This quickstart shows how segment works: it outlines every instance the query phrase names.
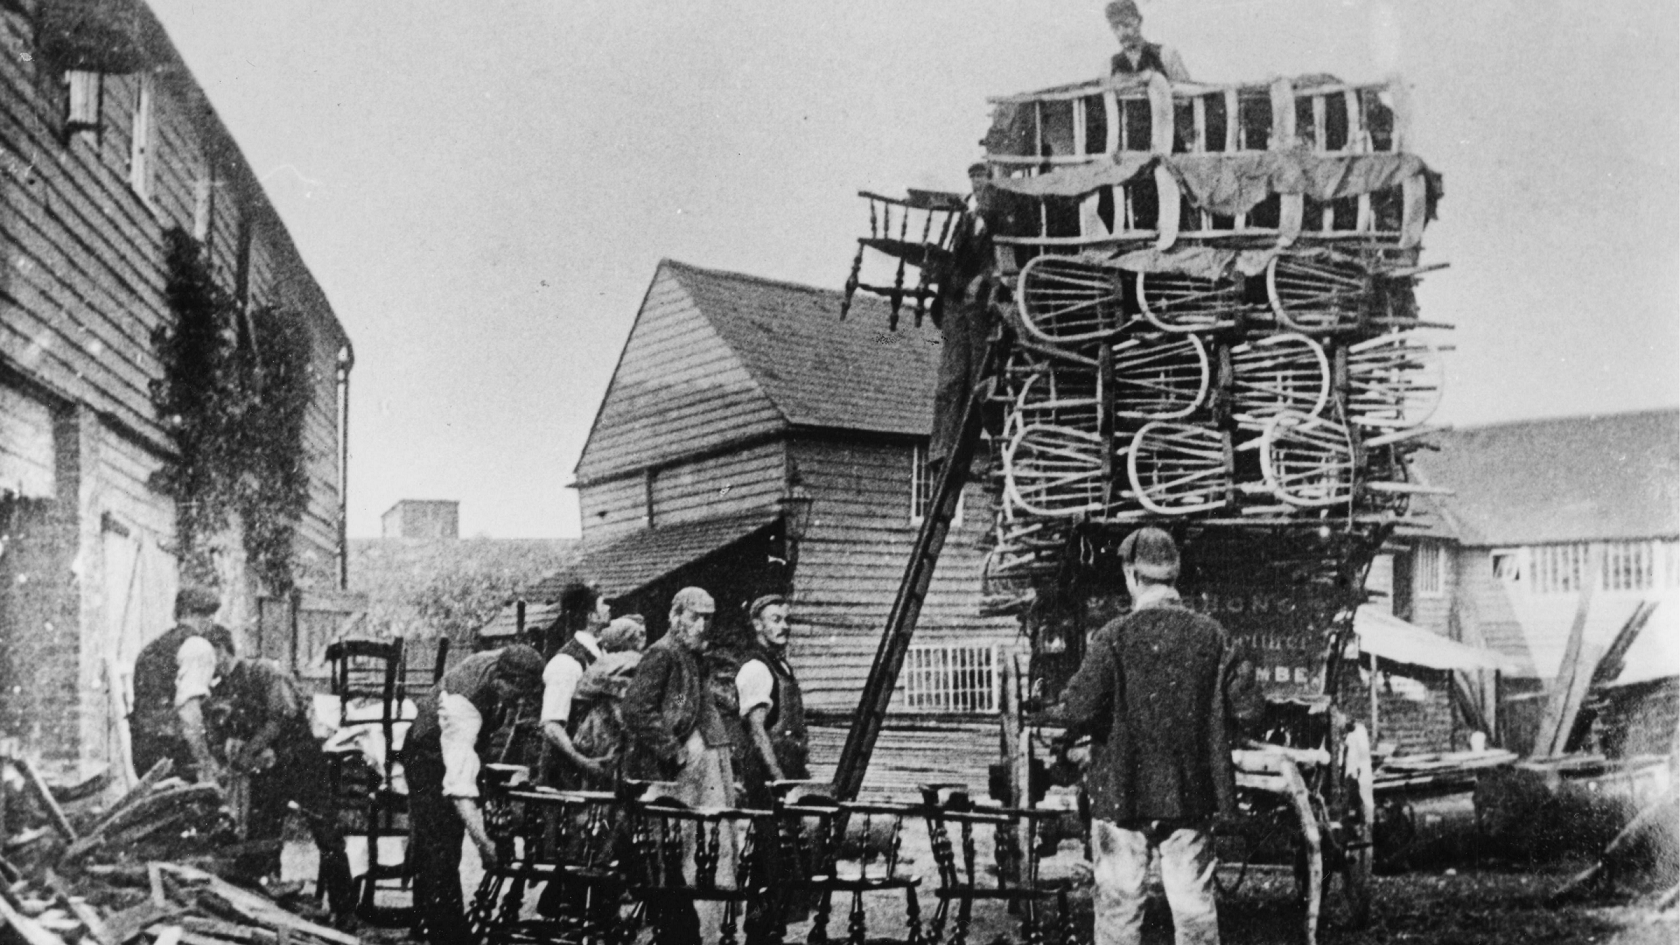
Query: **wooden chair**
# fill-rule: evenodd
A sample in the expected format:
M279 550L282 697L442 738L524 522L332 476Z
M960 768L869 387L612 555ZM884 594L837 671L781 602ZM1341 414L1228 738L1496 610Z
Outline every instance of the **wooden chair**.
M1136 289L1137 303L1144 318L1159 330L1176 333L1217 331L1234 326L1245 313L1241 287L1236 281L1228 279L1212 280L1188 274L1163 272L1136 272Z
M1183 418L1193 413L1207 401L1212 379L1211 363L1206 345L1196 334L1149 339L1130 339L1111 346L1112 367L1104 371L1104 379L1111 378L1111 400L1115 416L1150 420Z
M858 238L858 247L843 295L840 317L845 319L856 291L862 291L887 298L890 304L889 328L896 331L900 310L907 299L914 302L915 323L918 327L939 290L938 284L950 260L950 250L958 222L966 207L958 194L911 189L905 198L888 197L864 191L858 193L870 203L870 235ZM896 261L892 285L867 284L860 281L864 261L871 251ZM915 285L905 285L909 268L916 268Z
M624 845L622 804L613 794L602 792L564 792L542 787L509 787L504 783L486 793L486 826L497 846L498 866L486 871L469 910L469 922L477 941L489 945L532 945L549 942L588 945L618 941L625 935L619 909L627 886L621 863ZM534 918L521 918L527 896L539 884L545 887ZM520 766L491 766L521 770Z
M1410 429L1427 422L1439 404L1442 395L1443 365L1440 352L1446 349L1425 344L1415 333L1402 332L1383 335L1351 345L1346 349L1347 403L1348 416L1356 425L1371 430L1388 431Z
M406 661L410 653L402 637L384 639L342 639L327 647L330 692L338 699L340 730L373 722L384 751L384 763L377 771L353 748L328 752L328 768L336 816L350 835L364 837L367 847L367 867L357 879L357 916L378 925L402 925L410 921L412 908L381 905L381 893L409 894L412 875L403 859L386 859L381 841L390 838L408 839L406 784L398 777L396 758L400 730L410 722L401 713L413 690ZM430 675L430 686L441 678L448 652L447 639L439 641L437 658Z
M1396 293L1407 290L1422 274L1444 268L1444 264L1419 266L1408 263L1413 254L1391 254L1378 251L1356 252L1331 248L1315 248L1281 253L1269 262L1264 275L1268 302L1281 327L1311 335L1348 331L1419 326L1411 306L1394 304Z
M1290 505L1307 508L1325 507L1351 502L1355 495L1357 467L1353 440L1346 426L1327 419L1290 413L1276 415L1267 425L1260 443L1263 476L1266 486L1277 498Z
M1077 518L1103 512L1112 502L1106 473L1111 467L1103 455L1112 445L1095 431L1069 426L1035 424L1019 430L1005 449L1003 455L1006 503L1029 515Z
M1172 421L1152 421L1135 432L1127 453L1127 473L1135 500L1149 511L1162 515L1185 515L1220 508L1232 500L1234 475L1230 434L1209 427Z
M815 945L829 941L828 930L834 896L849 897L846 942L851 945L902 943L918 945L923 941L920 909L917 897L918 877L900 873L900 853L906 821L918 817L920 806L839 802L824 798L810 797L777 808L785 875L792 877L786 891L814 896L817 907L806 942ZM904 896L905 936L902 940L868 936L864 895L884 893Z
M965 789L950 785L922 785L921 791L929 838L938 874L937 904L929 925L927 941L967 945L976 902L997 902L1021 913L1022 940L1029 945L1074 941L1064 886L1044 884L1039 881L1037 849L1040 825L1060 812L974 804ZM989 833L994 853L994 869L987 869L980 859L980 843ZM1051 921L1048 908L1051 901L1060 901L1060 921ZM943 938L947 921L954 921L949 939Z
M1073 257L1046 254L1035 257L1022 268L1017 283L1016 299L1022 329L1028 337L1047 345L1062 346L1113 338L1121 333L1133 319L1123 311L1123 287L1120 270Z
M690 809L664 797L651 802L633 801L628 808L631 844L626 871L629 891L638 906L624 932L632 937L643 923L652 924L655 945L693 945L701 941L701 927L694 908L707 903L721 904L722 915L717 944L737 945L743 920L750 914L768 914L780 905L781 890L768 887L763 878L778 875L779 848L773 812L738 809ZM733 876L726 867L732 849L734 853Z
M1331 391L1331 364L1322 346L1307 336L1295 333L1271 335L1232 346L1226 354L1229 363L1231 412L1238 425L1261 431L1273 417L1288 412L1311 416L1318 415L1325 407Z

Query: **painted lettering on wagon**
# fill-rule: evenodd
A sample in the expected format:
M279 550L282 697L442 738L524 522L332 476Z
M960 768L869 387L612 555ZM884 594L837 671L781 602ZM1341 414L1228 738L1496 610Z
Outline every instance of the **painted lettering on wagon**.
M1199 588L1184 595L1187 605L1216 619L1246 648L1251 659L1256 680L1271 697L1315 694L1322 690L1328 633L1338 611L1346 604L1337 592L1325 588L1227 587Z

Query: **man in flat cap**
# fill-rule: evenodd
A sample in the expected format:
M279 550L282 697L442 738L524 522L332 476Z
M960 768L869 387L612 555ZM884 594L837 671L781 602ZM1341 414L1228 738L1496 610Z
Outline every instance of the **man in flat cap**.
M1119 546L1123 575L1132 604L1131 613L1106 625L1092 638L1085 658L1054 711L1074 730L1092 733L1094 744L1085 780L1093 815L1095 945L1132 945L1140 941L1151 850L1160 851L1162 883L1173 914L1177 942L1215 945L1219 940L1214 881L1216 863L1212 832L1214 819L1235 815L1235 781L1231 758L1232 725L1257 720L1264 706L1251 669L1217 621L1185 608L1174 585L1180 570L1179 552L1170 535L1157 528L1142 528L1128 535Z
M1188 71L1178 53L1170 47L1145 42L1142 32L1143 18L1134 0L1112 0L1105 7L1106 18L1120 46L1120 51L1110 59L1110 76L1122 76L1154 71L1161 74L1173 82L1191 82Z
M746 742L739 754L746 806L769 810L773 799L769 786L772 781L808 778L808 743L801 689L788 663L786 653L789 640L788 603L782 595L770 594L754 599L748 610L757 640L735 677L739 709L746 726Z
M544 660L532 646L519 644L471 655L445 674L435 694L422 702L401 754L410 791L410 864L414 867L417 928L424 940L444 945L470 941L460 882L460 862L464 836L471 839L487 867L496 864L496 853L478 804L481 757L518 702L541 698Z
M211 754L206 736L204 706L216 676L217 654L205 634L217 626L213 619L221 605L216 591L200 586L187 586L179 590L174 606L176 625L143 646L135 661L132 679L134 701L129 721L133 762L138 773L144 774L162 759L171 758L175 775L204 782L219 783L224 772Z

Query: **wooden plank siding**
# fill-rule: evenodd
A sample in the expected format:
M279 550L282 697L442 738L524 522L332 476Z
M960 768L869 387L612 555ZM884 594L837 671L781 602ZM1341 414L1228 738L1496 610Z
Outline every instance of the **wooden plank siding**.
M855 708L917 533L909 515L912 442L823 437L807 433L788 444L793 465L813 499L811 523L799 549L792 614L795 631L790 658L812 708L843 711ZM981 576L989 518L984 495L979 485L971 485L962 524L952 529L934 574L915 635L918 642L1011 645L1019 627L1015 619L980 617Z
M786 425L781 414L675 278L663 270L654 280L637 315L576 470L579 486L737 441L774 432Z
M312 329L312 395L304 435L310 497L297 536L298 574L304 586L336 587L340 541L338 361L350 342L243 157L148 9L137 5L142 43L151 65L139 73L101 75L97 129L65 135L63 74L36 48L36 29L26 5L0 8L0 126L0 384L30 400L34 428L43 404L52 416L58 499L64 505L66 537L74 531L78 584L66 591L79 624L82 671L80 703L61 707L68 718L80 713L82 749L87 749L105 708L95 679L102 653L93 651L109 620L102 532L105 521L166 547L174 542L174 504L149 484L173 453L172 439L152 403L151 389L163 373L152 339L174 318L166 299L165 235L173 226L194 234L203 192L212 205L204 246L211 272L222 289L235 294L244 271L250 306L279 305L296 312ZM136 191L132 163L136 127L150 127L143 142L147 181Z

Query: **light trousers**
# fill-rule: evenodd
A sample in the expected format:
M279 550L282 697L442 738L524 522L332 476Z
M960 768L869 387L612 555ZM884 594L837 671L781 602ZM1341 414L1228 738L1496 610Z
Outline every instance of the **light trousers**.
M1099 819L1093 821L1094 945L1137 945L1141 940L1151 850L1159 851L1163 886L1172 913L1177 945L1219 945L1219 935L1214 880L1217 863L1210 825L1130 829Z

